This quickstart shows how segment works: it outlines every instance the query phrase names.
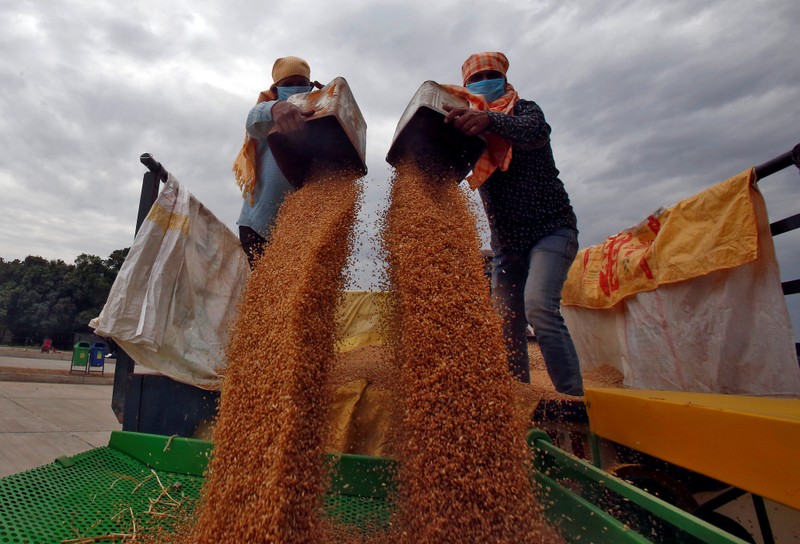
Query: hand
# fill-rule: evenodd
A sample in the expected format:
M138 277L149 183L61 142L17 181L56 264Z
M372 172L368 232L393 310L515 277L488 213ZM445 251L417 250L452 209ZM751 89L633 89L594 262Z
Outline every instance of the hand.
M447 114L444 120L445 123L453 123L453 126L468 136L474 136L479 135L486 131L490 123L488 112L476 110L469 108L455 108L445 103L443 107Z
M286 101L278 101L272 108L272 115L275 126L275 130L279 132L292 132L301 130L305 128L305 118L314 114L314 110L308 111L301 111L296 105Z

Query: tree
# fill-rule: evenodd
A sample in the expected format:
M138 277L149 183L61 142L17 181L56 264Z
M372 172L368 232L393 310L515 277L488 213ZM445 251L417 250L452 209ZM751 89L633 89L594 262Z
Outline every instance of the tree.
M130 246L129 248L120 249L113 251L106 260L106 266L111 270L118 273L120 269L130 250Z
M49 260L36 256L29 256L22 260L6 261L0 257L0 339L10 330L13 343L30 345L42 342L45 337L50 337L55 345L62 348L70 347L74 333L78 331L89 331L88 320L97 316L105 303L112 284L128 252L128 248L115 251L106 259L86 254L79 255L72 266L60 260Z
M11 303L13 288L10 283L8 284L4 283L0 283L0 339L5 338L5 334L9 330L8 323L8 314ZM4 263L0 262L0 269Z

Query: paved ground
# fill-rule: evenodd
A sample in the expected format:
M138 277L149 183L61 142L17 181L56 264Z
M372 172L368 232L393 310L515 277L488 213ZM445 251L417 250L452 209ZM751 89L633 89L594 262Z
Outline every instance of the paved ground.
M92 448L107 445L110 432L121 428L111 408L112 383L115 366L113 359L106 360L104 376L69 373L72 352L42 353L36 348L29 349L1 346L0 351L0 477L37 467L52 462L56 457L73 455Z
M112 386L116 360L107 358L103 374L70 373L71 352L41 353L39 349L0 346L0 477L48 464L60 456L70 456L93 448L107 445L111 430L122 429L111 409ZM137 373L155 372L145 367L137 366Z
M116 364L116 359L112 357L106 358L103 368L93 368L89 374L79 369L71 371L72 352L43 353L37 348L28 348L0 346L0 381L36 382L44 383L107 385L112 385ZM152 370L137 364L136 373L156 373Z
M50 462L62 455L73 455L92 448L107 445L111 430L122 429L113 413L110 405L112 390L110 385L95 385L32 383L0 381L0 477L30 469Z
M5 357L0 357L0 381L8 381L38 383L65 384L108 385L113 385L115 365L106 365L103 372L95 371L88 373L82 370L71 371L69 361L63 362L59 365L45 361L44 364L37 364L35 360L16 360Z

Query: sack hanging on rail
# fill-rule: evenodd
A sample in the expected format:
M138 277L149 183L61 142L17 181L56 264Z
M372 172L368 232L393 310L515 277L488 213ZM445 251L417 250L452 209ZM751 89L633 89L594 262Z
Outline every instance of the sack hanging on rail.
M184 383L210 389L219 388L219 377L214 369L223 364L223 352L227 339L227 331L235 318L237 305L249 272L247 260L236 235L170 175L165 185L141 227L111 290L107 301L99 316L89 323L98 335L111 338L139 364L158 371Z
M780 276L763 196L751 182L753 174L748 170L647 218L643 222L592 247L581 250L573 264L562 294L562 309L584 370L607 364L622 371L625 385L629 388L771 396L800 396L800 376L789 314L781 286Z

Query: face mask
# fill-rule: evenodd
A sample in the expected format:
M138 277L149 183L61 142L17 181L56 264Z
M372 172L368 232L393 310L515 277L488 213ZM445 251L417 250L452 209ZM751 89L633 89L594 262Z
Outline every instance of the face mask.
M505 81L502 77L501 78L493 79L479 81L465 85L467 89L474 94L482 95L489 104L501 97L505 94Z
M288 86L286 87L277 87L278 100L287 100L289 96L296 94L310 92L313 88L310 86Z

